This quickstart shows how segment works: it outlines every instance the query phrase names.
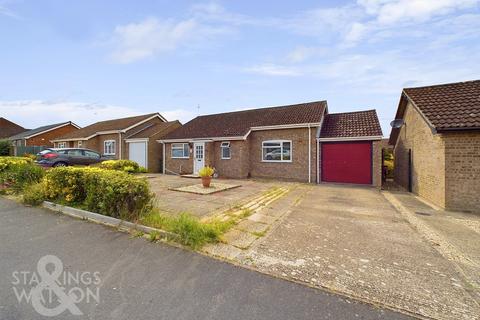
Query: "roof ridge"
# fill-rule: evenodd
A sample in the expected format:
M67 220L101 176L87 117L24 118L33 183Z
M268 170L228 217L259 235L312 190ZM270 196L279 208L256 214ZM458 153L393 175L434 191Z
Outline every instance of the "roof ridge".
M376 114L376 109L370 109L366 110L352 111L347 112L343 112L331 113L327 114L327 116L332 115L349 114L360 113L371 112L375 112Z
M412 89L431 88L434 87L438 87L454 85L461 84L465 84L477 82L480 82L480 79L476 79L478 80L471 80L456 82L446 83L431 85L415 87L407 87L403 88L403 90Z
M111 119L107 120L98 121L89 125L89 126L92 125L100 123L102 123L106 122L115 121L129 119L138 117L147 116L152 116L156 114L159 114L159 112L154 112L152 113L144 114L133 116L126 117L120 118Z
M282 108L293 107L303 105L318 103L325 103L328 101L324 100L317 100L319 101L314 101L302 103L298 103L289 105L273 106L269 106L257 108L248 109L235 111L231 111L218 113L202 115L197 116L196 118L212 116L217 115L222 115L229 114L246 112L260 110L265 111L263 110L272 109L278 109Z

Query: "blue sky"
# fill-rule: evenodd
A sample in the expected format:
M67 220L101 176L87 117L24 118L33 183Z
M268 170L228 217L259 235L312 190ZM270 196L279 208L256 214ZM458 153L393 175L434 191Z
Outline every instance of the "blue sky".
M170 120L179 119L184 123L197 115L327 99L330 113L376 108L379 115L385 136L390 132L388 123L394 116L402 88L441 83L480 79L480 0L368 0L346 1L90 1L56 1L0 0L0 115L27 127L34 127L50 123L71 120L83 126L100 120L158 111Z

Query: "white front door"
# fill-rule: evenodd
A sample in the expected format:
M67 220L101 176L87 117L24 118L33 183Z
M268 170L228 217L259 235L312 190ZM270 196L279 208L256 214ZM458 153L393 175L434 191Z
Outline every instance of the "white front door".
M129 160L131 160L137 162L139 166L141 166L147 168L147 142L130 142L129 145Z
M193 159L194 163L194 174L198 174L199 170L204 167L204 163L205 163L204 159L205 143L203 142L195 142L194 145L194 155Z

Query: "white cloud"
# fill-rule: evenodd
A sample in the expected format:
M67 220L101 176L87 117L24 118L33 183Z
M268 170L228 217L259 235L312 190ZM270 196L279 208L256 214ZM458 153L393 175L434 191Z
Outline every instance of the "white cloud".
M480 0L357 0L358 4L364 8L367 14L375 16L377 21L381 24L391 24L409 20L418 21L425 21L439 15L444 15L454 11L477 6Z
M272 76L299 76L303 74L297 68L293 67L275 64L268 63L266 64L257 65L249 67L243 69L244 72L263 75Z
M67 121L72 121L82 127L93 123L99 121L126 117L155 112L159 112L168 120L179 120L183 123L191 119L194 115L190 112L182 109L172 110L156 110L140 111L133 108L120 106L97 104L93 104L77 102L59 101L27 100L23 101L0 101L0 115L26 128L33 128L49 124Z
M313 57L318 55L323 54L327 51L323 48L304 46L296 46L292 51L287 54L287 61L288 61L292 63L298 63L303 62Z
M153 17L149 17L139 22L122 25L116 27L108 43L114 47L113 52L111 56L114 62L123 63L129 63L173 51L181 47L191 47L212 37L221 34L229 32L228 27L210 26L203 23L194 18L177 21L171 19L161 20Z

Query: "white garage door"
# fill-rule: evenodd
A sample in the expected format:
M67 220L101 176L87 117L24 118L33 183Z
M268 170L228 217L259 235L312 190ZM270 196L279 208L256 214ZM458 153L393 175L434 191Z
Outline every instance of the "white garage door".
M147 167L147 143L145 142L130 142L129 145L129 159L138 163L140 166Z

